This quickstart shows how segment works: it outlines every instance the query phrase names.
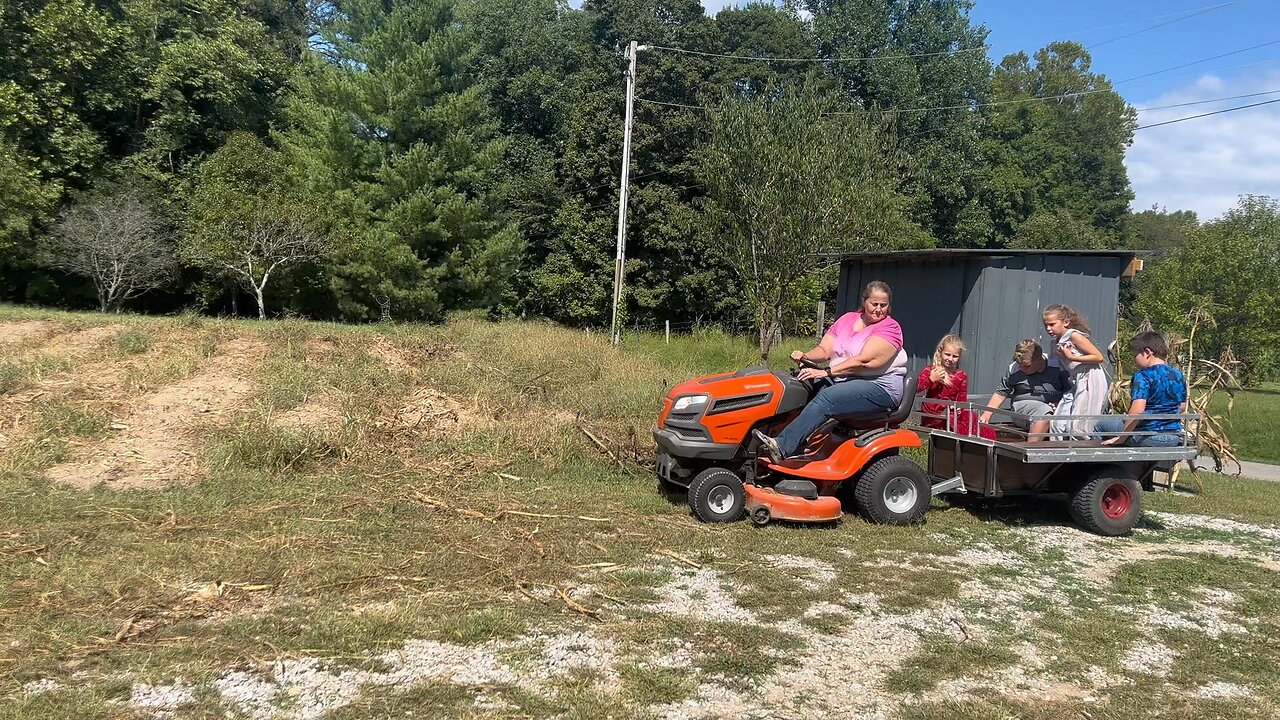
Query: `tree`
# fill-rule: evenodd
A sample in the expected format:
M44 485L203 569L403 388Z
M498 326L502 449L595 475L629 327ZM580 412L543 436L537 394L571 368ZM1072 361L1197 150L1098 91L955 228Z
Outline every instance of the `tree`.
M990 242L993 234L989 212L981 201L986 179L981 140L982 117L970 107L988 99L991 65L986 52L987 28L970 23L971 0L804 0L800 3L810 12L820 55L837 61L829 66L847 100L861 107L883 111L916 169L905 190L912 198L911 217L947 246L981 246Z
M1005 239L1019 235L1021 225L1036 216L1070 217L1090 225L1106 237L1102 244L1118 246L1132 193L1124 164L1124 149L1131 143L1137 115L1104 77L1091 71L1091 55L1077 42L1057 42L1035 53L1034 62L1024 52L1007 56L993 74L991 104L982 109L989 123L983 151L990 165L986 199L997 234Z
M181 256L190 264L238 283L256 299L259 319L266 319L265 293L269 282L291 267L323 258L327 245L322 232L315 227L314 212L306 197L290 186L288 164L279 152L266 147L259 139L247 133L237 133L198 170L181 245Z
M722 224L724 249L739 278L741 289L756 317L762 358L766 359L786 306L800 288L833 261L821 254L872 248L888 249L931 245L929 236L907 218L908 201L898 190L901 179L896 173L899 159L882 127L865 113L831 114L840 108L835 102L800 91L772 100L731 99L712 117L711 141L702 158L701 176L708 189L714 221Z
M40 241L38 257L45 266L89 278L94 283L101 312L119 311L123 303L161 286L171 277L177 266L171 247L163 238L164 222L132 189L124 189L87 199L74 205L65 212L53 232Z
M320 220L331 233L349 236L327 259L328 288L336 315L349 320L372 320L380 316L379 298L386 298L398 317L434 320L455 309L490 305L502 296L518 266L523 246L518 232L499 204L505 143L473 71L472 26L462 23L451 0L348 0L330 3L313 40L324 52L310 58L297 78L297 90L287 102L287 127L278 135L295 167L295 175L311 196L325 198Z
M1229 346L1245 364L1245 376L1252 382L1280 378L1280 318L1274 309L1280 305L1280 200L1259 196L1243 196L1236 207L1217 220L1188 230L1185 243L1138 275L1137 299L1132 310L1136 320L1148 319L1158 330L1186 335L1192 322L1188 312L1194 308L1206 308L1216 321L1214 326L1202 327L1197 337L1198 356L1217 357Z

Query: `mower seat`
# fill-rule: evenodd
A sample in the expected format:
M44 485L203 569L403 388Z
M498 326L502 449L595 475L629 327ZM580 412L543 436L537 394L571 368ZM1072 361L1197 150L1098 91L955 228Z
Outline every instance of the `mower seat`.
M866 430L895 427L905 421L912 411L917 390L917 378L909 375L905 380L901 399L897 407L890 411L879 411L875 413L840 415L832 418L850 430Z

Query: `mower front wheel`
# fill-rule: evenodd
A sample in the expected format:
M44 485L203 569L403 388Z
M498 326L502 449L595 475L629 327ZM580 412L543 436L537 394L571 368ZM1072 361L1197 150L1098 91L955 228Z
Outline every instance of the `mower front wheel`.
M931 486L923 469L910 458L898 455L881 458L867 468L858 479L854 492L856 505L860 513L869 521L880 524L905 525L921 522L931 501Z
M695 515L702 521L708 523L724 523L736 521L742 517L745 507L745 490L742 480L732 471L722 468L710 468L698 474L690 484L688 492L688 502Z

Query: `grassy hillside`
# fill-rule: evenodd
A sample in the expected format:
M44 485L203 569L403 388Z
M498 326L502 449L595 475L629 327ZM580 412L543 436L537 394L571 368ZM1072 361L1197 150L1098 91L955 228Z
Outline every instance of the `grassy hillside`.
M1275 586L1280 532L1269 525L1280 485L1207 476L1202 496L1148 495L1149 516L1133 538L1104 539L1077 532L1056 503L968 510L936 507L923 528L884 528L850 520L829 528L702 526L655 488L648 430L666 387L686 377L748 364L754 353L743 341L714 333L672 340L640 336L615 349L601 337L542 324L457 318L445 326L344 327L325 324L59 314L2 307L0 324L0 717L271 717L738 717L750 714L844 717L1270 717L1280 710L1280 658L1271 640L1280 628Z

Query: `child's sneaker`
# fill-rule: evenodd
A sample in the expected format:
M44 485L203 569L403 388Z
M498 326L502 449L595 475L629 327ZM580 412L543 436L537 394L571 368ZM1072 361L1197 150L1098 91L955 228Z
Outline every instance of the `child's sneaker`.
M752 431L757 440L759 441L769 457L772 463L778 464L783 460L777 440L756 429Z

